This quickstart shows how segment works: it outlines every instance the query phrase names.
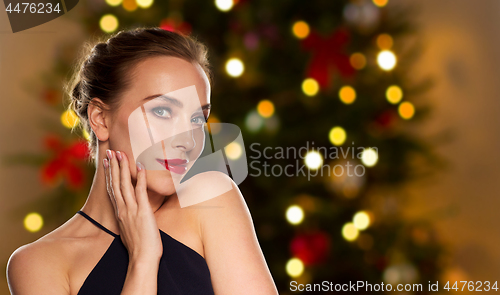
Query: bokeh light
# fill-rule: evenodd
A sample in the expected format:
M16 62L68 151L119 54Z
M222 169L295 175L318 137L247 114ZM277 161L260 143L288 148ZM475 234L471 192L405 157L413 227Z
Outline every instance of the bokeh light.
M261 115L258 114L257 111L250 111L247 116L245 122L245 124L248 130L252 132L256 132L261 129L264 123L264 120Z
M393 45L393 39L390 35L383 33L385 34L380 34L377 38L377 44L380 49L385 50L390 49Z
M287 274L291 277L300 277L304 270L304 265L302 261L298 258L292 258L287 262L286 266L286 270Z
M346 138L346 132L342 127L338 126L336 126L331 129L329 133L329 139L331 143L337 146L339 146L343 144L345 142Z
M212 134L217 134L220 132L221 128L220 120L213 114L211 114L206 122L208 126L207 126Z
M309 35L310 31L309 25L304 21L298 21L293 24L292 29L294 36L300 39L304 39L305 38Z
M24 226L28 231L32 232L36 232L40 230L42 228L43 224L43 220L42 216L38 213L34 212L27 214L24 219Z
M370 218L367 212L363 211L360 211L356 213L353 218L353 223L355 227L359 230L363 230L369 227L370 223Z
M106 3L109 5L114 7L119 5L123 3L121 2L124 0L106 0Z
M317 81L315 79L311 78L308 78L304 80L302 84L302 89L305 94L309 96L313 96L317 94L319 90L319 85Z
M305 159L305 164L309 169L314 170L318 169L319 168L323 165L323 159L320 153L316 151L310 151L306 154Z
M131 12L135 11L138 7L136 0L123 0L123 1L122 5L124 9L130 12Z
M234 160L236 160L240 158L242 154L242 149L241 145L235 142L232 142L224 148L226 153L226 155L229 159Z
M234 4L233 0L215 0L215 6L221 11L225 12L230 11Z
M350 57L350 63L354 69L360 70L363 69L366 65L366 57L361 53L353 53Z
M64 111L61 116L60 118L61 122L66 128L70 128L70 129L74 127L78 124L79 120L78 116L76 114L73 110L69 110L69 109L65 111Z
M101 30L107 33L111 33L115 31L118 27L118 20L114 15L110 14L107 14L102 16L99 23L100 25Z
M361 156L361 160L364 165L368 167L373 167L378 161L378 156L377 151L376 151L372 148L368 148L364 149Z
M359 234L359 232L358 230L352 222L349 222L345 224L342 229L342 236L348 241L355 241Z
M242 61L240 59L236 58L231 58L226 62L226 66L225 67L228 74L233 77L237 77L241 76L244 71L244 65Z
M387 71L392 70L395 66L397 61L396 58L395 54L391 51L387 50L384 50L379 53L377 57L377 61L379 65L382 69Z
M90 134L86 131L88 130L82 129L82 133L83 137L87 140L90 140Z
M403 93L401 88L400 87L396 85L391 85L393 86L388 87L386 91L386 97L389 103L390 102L392 104L396 104L400 102L401 101L403 97Z
M300 206L296 205L291 205L286 211L286 218L288 222L294 225L300 224L303 220L304 216L304 212L302 208Z
M267 118L271 117L274 113L275 110L274 105L271 101L267 100L263 100L261 101L260 101L257 107L257 110L260 115L265 118Z
M137 5L140 7L145 9L150 7L153 4L154 0L136 0Z
M355 101L356 97L356 92L353 87L349 86L344 86L340 89L339 93L339 97L342 102L346 104L351 104Z
M399 114L402 118L407 120L410 119L414 116L415 110L415 109L412 103L408 102L404 102L400 104L398 108L398 112Z
M379 7L383 7L387 5L388 1L389 0L372 0L375 5Z

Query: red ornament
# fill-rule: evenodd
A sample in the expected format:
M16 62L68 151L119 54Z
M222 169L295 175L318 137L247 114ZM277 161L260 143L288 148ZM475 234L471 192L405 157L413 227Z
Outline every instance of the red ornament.
M349 41L349 32L344 29L339 29L326 38L319 35L316 31L312 31L301 43L302 49L308 51L312 51L312 57L305 76L314 78L321 87L330 87L330 77L332 70L336 68L342 76L349 77L355 73L355 69L351 65L349 59L349 55L344 52L345 48Z
M55 156L41 167L41 178L43 183L50 185L56 184L58 180L62 178L66 180L70 188L77 189L83 185L84 179L84 173L80 163L87 158L89 152L86 141L78 140L67 146L62 142L60 138L54 135L48 135L44 140L44 146Z
M290 249L293 255L301 260L306 266L311 265L318 264L325 261L329 254L330 245L330 241L329 237L326 233L322 232L311 232L313 233L298 234L292 241L290 245Z
M174 32L178 32L185 35L189 35L192 31L192 27L189 23L185 22L179 22L171 18L165 18L167 19L163 19L160 23L160 28L166 30Z
M387 110L382 113L377 117L375 123L376 121L377 125L385 129L386 128L390 128L396 123L397 119L397 115L394 110Z

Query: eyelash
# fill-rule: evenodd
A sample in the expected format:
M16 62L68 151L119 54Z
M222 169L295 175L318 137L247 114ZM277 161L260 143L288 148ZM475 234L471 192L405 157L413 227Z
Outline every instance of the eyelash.
M169 114L169 118L171 115L171 110L170 108L162 107L156 107L152 109L152 113L157 117L165 119L165 116L160 115L156 112L159 111L167 111ZM191 119L193 121L194 119L201 118L199 119L203 122L200 123L197 123L193 122L193 123L198 125L202 125L206 123L207 117L206 119L204 115L202 116L198 116ZM168 119L167 117L166 119Z

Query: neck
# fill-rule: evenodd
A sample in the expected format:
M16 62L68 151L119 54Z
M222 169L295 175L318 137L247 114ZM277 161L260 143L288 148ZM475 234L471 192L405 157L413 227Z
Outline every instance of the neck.
M83 211L107 228L116 234L120 234L119 224L116 218L116 213L112 201L111 196L108 195L106 187L106 181L103 166L98 164L104 159L98 156L96 171L93 180L87 200L81 209ZM166 196L147 190L148 196L153 212L159 209L166 200Z

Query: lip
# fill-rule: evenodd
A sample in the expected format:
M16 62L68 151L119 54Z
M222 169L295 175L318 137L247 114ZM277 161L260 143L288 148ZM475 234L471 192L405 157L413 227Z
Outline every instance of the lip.
M187 166L188 160L178 159L177 158L173 159L164 159L156 158L157 163L158 162L168 170L177 174L184 174L187 170Z

